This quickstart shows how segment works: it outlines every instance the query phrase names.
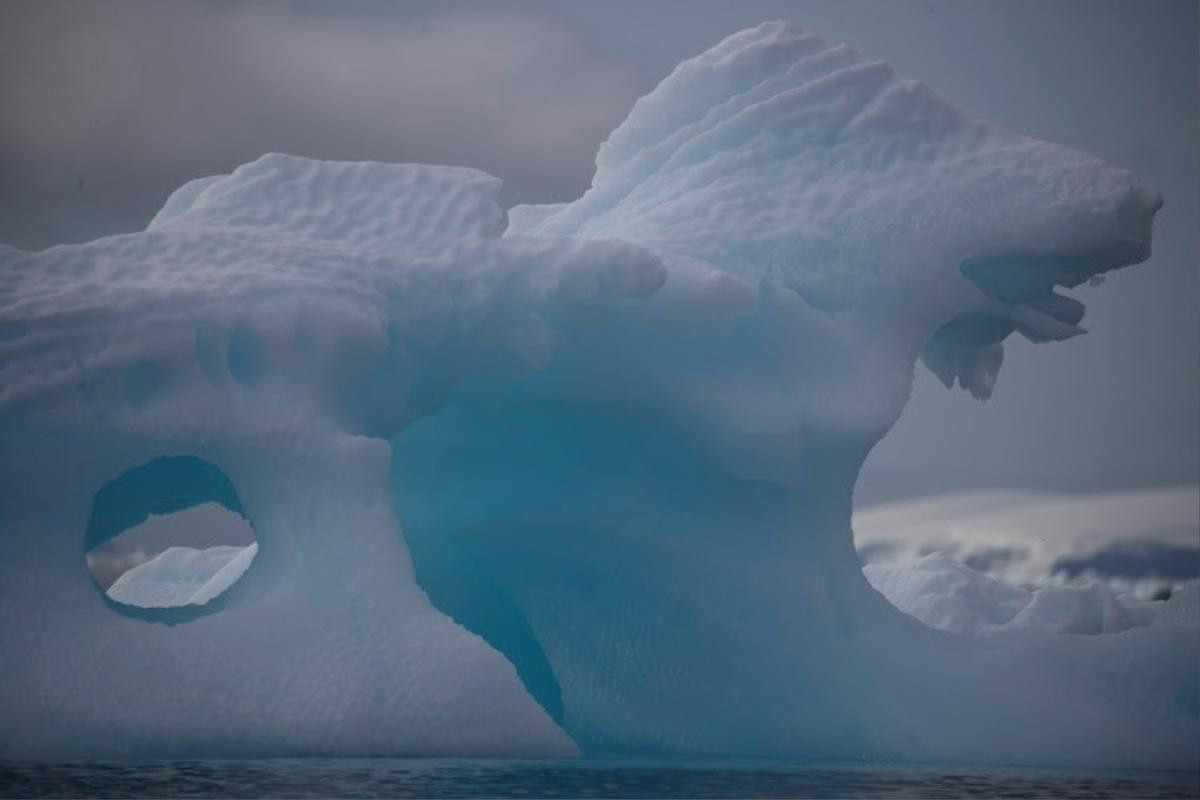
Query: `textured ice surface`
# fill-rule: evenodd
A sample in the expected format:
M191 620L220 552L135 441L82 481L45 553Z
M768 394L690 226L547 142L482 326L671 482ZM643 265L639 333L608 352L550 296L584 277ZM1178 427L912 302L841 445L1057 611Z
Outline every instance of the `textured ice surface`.
M620 751L1158 766L1195 764L1197 637L1149 626L1106 637L1030 634L1001 644L928 629L893 607L865 581L851 541L850 504L858 466L904 408L916 359L983 396L995 380L1001 339L1013 330L1040 341L1076 334L1080 307L1053 290L1146 258L1158 194L1128 173L1071 149L1008 133L958 113L922 85L780 22L736 34L678 69L637 105L600 151L593 188L568 205L513 208L506 230L494 179L471 170L407 165L323 163L276 154L179 189L145 232L34 253L0 250L0 496L1 755L13 757L432 753L488 755ZM246 576L194 618L167 624L120 613L88 581L80 546L94 492L125 470L173 454L195 455L229 475L260 547Z
M127 571L108 588L107 595L115 601L144 608L155 608L205 604L232 586L247 570L257 551L257 543L247 546L219 546L202 549L175 546L168 548L150 560Z

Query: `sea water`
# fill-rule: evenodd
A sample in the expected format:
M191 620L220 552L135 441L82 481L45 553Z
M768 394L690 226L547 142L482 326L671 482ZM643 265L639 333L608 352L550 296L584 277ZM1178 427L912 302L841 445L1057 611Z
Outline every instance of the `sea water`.
M305 758L252 760L194 760L27 764L0 761L0 797L408 797L453 798L556 797L667 798L684 797L959 798L963 797L1168 798L1200 796L1200 772L1098 772L1012 768L851 763L735 762L692 760L659 761L615 759L539 760L409 759L347 759Z

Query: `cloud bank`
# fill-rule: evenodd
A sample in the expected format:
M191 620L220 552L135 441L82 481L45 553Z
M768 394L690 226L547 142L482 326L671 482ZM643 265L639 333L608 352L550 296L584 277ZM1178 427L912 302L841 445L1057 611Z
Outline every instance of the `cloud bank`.
M641 88L631 68L591 57L572 31L546 17L472 7L419 16L366 19L319 17L280 3L242 5L171 2L6 4L0 11L0 158L3 162L0 203L16 211L0 220L0 241L28 248L118 228L137 229L163 200L157 187L220 171L271 150L336 159L462 163L462 153L474 154L471 165L508 179L514 200L547 200L586 187L596 146L623 116ZM121 201L97 216L91 191ZM76 186L79 204L63 200L63 186Z

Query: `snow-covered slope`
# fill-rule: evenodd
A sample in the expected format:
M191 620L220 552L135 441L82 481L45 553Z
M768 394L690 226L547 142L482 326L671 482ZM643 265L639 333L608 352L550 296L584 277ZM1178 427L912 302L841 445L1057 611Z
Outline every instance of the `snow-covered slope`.
M593 189L565 206L514 209L504 230L497 180L471 170L410 165L342 164L273 155L180 189L146 231L32 253L0 248L0 756L24 758L325 755L558 755L610 751L1192 767L1200 728L1197 638L1158 626L1114 636L970 640L925 628L890 605L865 581L851 540L850 505L859 465L904 408L916 360L983 397L997 376L1001 340L1014 330L1037 341L1075 336L1083 306L1054 290L1146 258L1159 194L1126 171L1065 147L1006 132L957 112L922 85L784 23L764 23L681 65L634 108L600 151ZM242 509L254 528L259 554L228 600L172 617L122 613L88 581L79 546L101 492L136 473L136 493L105 492L113 520L179 506L215 484L174 486L181 457L228 477L223 503Z

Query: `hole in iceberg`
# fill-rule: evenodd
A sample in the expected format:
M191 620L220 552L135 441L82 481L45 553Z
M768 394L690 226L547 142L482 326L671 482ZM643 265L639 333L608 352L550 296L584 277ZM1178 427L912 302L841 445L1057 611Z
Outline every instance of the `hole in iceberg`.
M222 608L228 592L246 573L259 550L252 526L227 475L213 464L192 456L161 457L126 471L102 487L94 497L84 540L85 561L99 590L114 607L130 615L161 622L179 622Z

